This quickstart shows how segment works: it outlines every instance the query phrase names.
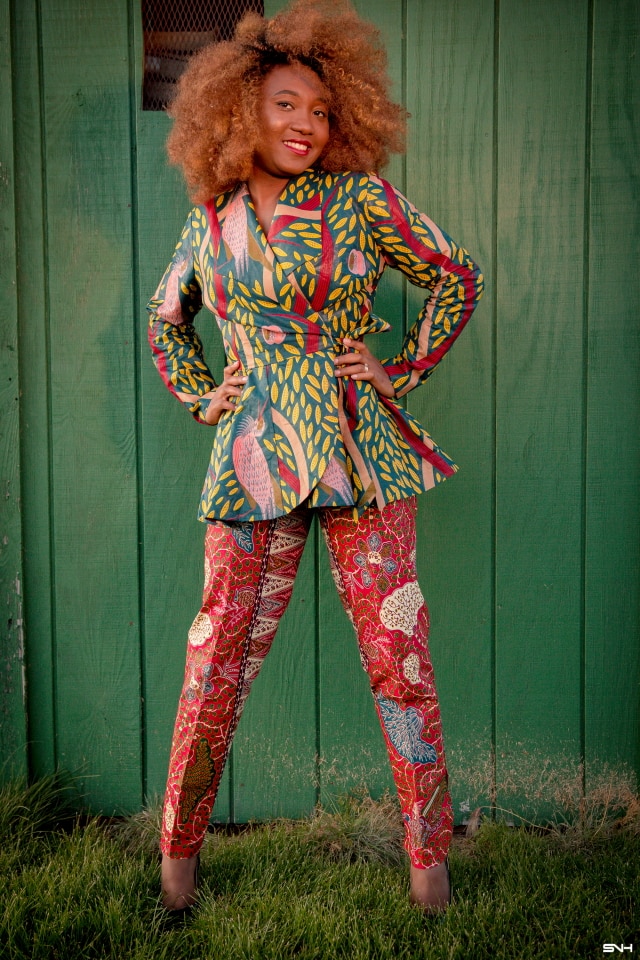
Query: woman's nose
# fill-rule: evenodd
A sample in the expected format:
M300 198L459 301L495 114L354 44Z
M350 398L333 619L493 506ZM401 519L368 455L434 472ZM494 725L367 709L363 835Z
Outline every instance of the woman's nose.
M292 122L292 127L300 133L311 134L313 131L313 127L312 120L310 115L297 115Z

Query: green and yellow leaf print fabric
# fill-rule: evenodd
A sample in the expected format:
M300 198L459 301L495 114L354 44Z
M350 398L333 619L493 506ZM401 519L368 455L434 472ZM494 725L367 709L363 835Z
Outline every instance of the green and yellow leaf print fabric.
M468 254L385 180L366 174L331 174L310 170L288 184L279 199L267 236L259 225L246 184L192 209L173 257L149 306L149 338L156 365L166 385L202 423L215 385L193 322L203 303L213 314L221 331L228 363L239 360L247 381L234 410L225 412L218 423L199 511L200 520L252 521L285 515L305 500L310 507L352 506L359 513L376 500L378 506L425 491L457 470L420 424L394 400L381 397L368 382L336 379L333 364L345 336L356 339L390 328L372 309L376 288L385 266L391 265L428 292L425 302L398 355L383 361L399 398L428 377L464 328L483 290L481 273Z

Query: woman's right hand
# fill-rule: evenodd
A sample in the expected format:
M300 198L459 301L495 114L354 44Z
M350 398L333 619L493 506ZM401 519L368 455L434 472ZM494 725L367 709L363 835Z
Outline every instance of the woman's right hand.
M235 409L235 405L242 392L242 388L247 381L247 377L237 373L241 365L240 360L230 364L224 368L223 381L216 389L206 394L202 399L211 399L205 415L205 423L212 425L217 424L224 411Z

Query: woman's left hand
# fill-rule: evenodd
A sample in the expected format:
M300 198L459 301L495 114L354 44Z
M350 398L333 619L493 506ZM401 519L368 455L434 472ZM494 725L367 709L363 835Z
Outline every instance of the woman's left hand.
M352 340L345 337L343 341L343 346L351 351L334 358L336 377L347 377L354 380L368 380L381 396L395 398L395 391L390 379L381 363L361 341Z

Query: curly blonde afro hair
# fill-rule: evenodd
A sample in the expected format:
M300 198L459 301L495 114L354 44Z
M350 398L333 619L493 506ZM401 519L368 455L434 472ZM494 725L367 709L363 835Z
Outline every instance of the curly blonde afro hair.
M296 0L269 21L251 12L239 22L233 40L212 44L194 56L182 77L169 111L175 122L167 142L169 161L181 167L194 202L203 202L249 178L252 168L254 151L260 139L259 110L263 79L274 66L301 63L315 71L329 93L330 138L316 166L328 172L377 170L387 162L389 153L403 151L407 113L389 99L385 52L376 27L359 17L348 0Z

